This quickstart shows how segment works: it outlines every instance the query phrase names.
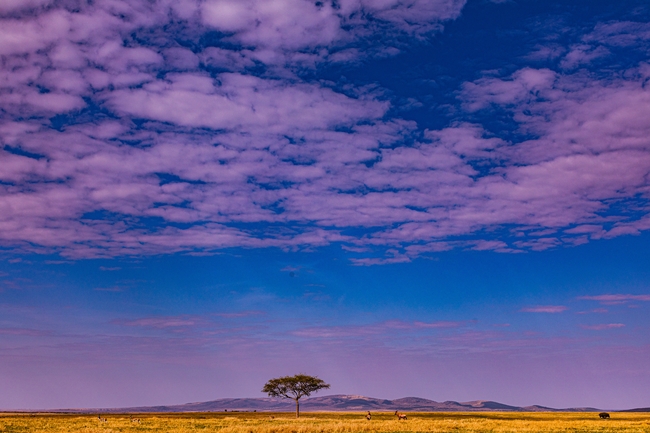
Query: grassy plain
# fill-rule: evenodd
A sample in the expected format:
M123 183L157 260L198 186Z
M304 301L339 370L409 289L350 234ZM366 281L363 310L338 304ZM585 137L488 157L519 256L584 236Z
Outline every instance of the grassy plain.
M650 413L611 413L611 420L601 420L596 413L410 413L407 421L399 421L390 413L373 413L372 421L367 421L362 413L304 413L299 420L286 413L220 413L140 414L132 416L140 419L141 423L133 422L127 414L101 414L106 422L99 421L98 415L50 414L0 414L0 433L66 433L73 432L96 433L204 433L212 432L229 433L383 433L431 432L442 433L644 433L650 433Z

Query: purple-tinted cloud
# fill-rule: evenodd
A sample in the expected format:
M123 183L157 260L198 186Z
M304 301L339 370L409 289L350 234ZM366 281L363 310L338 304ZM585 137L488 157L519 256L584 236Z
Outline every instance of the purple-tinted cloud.
M370 34L372 30L369 25L379 26L386 24L408 33L424 32L439 29L440 21L457 18L466 0L391 0L380 2L361 0L345 0L337 2L312 2L301 0L293 0L271 3L261 0L209 0L198 5L201 21L205 25L227 33L232 33L231 40L261 48L254 56L258 59L270 60L277 55L277 49L296 50L307 47L329 46L333 44L346 42L351 38ZM196 7L193 1L187 3L189 8Z
M608 324L586 325L581 325L581 328L589 330L604 330L621 328L625 326L624 324L618 323L612 323Z
M397 320L391 320L380 323L367 325L333 326L326 326L302 328L292 332L292 335L307 338L343 338L358 337L376 335L387 335L394 332L403 333L415 332L430 329L450 329L459 328L467 325L467 322L457 321L443 321L427 322L417 321L409 322Z
M586 311L581 311L576 314L585 314L594 313L603 314L608 313L608 310L603 308L597 308L592 310Z
M522 312L537 313L561 313L567 310L568 307L560 305L543 305L539 306L534 306L522 308L520 311Z
M112 322L123 326L138 327L160 329L186 327L195 327L203 321L200 317L176 316L172 317L149 317L132 320L116 320Z
M597 301L605 305L610 305L623 304L632 301L650 301L650 295L643 294L639 295L627 294L603 294L605 295L582 296L577 298L580 300L588 300Z
M5 58L0 74L0 107L6 115L0 125L0 196L0 243L27 251L56 251L72 258L183 252L202 253L233 247L308 248L336 243L345 245L355 264L402 263L422 254L459 247L508 253L582 244L590 240L632 234L649 229L650 97L644 84L650 75L650 66L641 64L615 77L600 79L572 71L574 66L594 60L608 46L636 45L647 39L638 22L600 25L568 52L557 55L558 71L525 67L504 78L492 74L463 85L458 97L465 112L478 112L495 106L510 113L528 139L510 143L479 124L459 121L440 129L421 131L417 124L391 115L392 104L380 89L349 86L343 91L331 83L301 80L295 68L312 67L334 55L352 63L359 54L354 45L381 30L412 36L440 29L440 23L458 17L465 1L437 0L340 1L339 7L300 0L280 2L215 0L200 2L185 0L167 6L144 2L91 3L74 10L54 2L7 3L0 11L0 52ZM178 45L160 30L173 18L188 25L187 38L212 30L223 31L232 47L211 47L195 52ZM635 215L608 215L618 202L632 198L639 204ZM91 120L81 115L91 104L111 114ZM58 115L76 120L55 129L50 120ZM498 239L484 233L508 226L511 234ZM269 72L255 76L250 69L264 63ZM624 38L634 26L635 40ZM208 74L206 67L218 68L220 72Z
M575 68L589 63L596 59L608 56L611 52L602 46L594 47L588 45L580 44L575 46L571 47L570 51L565 55L560 65L563 68Z
M635 47L641 45L645 42L650 40L650 24L646 22L620 21L612 21L614 22L602 23L596 25L593 31L583 37L583 41L587 43L621 47Z
M0 335L14 336L27 337L40 337L47 336L52 334L52 332L48 331L34 329L24 328L0 328Z
M250 310L252 311L246 311L227 313L217 313L214 315L220 317L225 318L243 318L247 317L264 315L265 313L262 311L254 310Z

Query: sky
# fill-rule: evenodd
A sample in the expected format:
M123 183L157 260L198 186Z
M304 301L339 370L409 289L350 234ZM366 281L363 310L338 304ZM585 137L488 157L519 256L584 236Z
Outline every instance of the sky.
M264 397L260 389L269 378L300 373L316 375L332 385L326 393L391 398L414 396L441 401L495 400L506 404L619 409L650 406L650 33L650 4L641 0L137 0L3 0L0 5L0 406L6 410L175 404L231 397Z

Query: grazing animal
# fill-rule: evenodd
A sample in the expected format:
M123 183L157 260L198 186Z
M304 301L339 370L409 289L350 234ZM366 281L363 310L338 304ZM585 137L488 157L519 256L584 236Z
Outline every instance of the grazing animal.
M402 420L407 420L407 416L406 415L402 413L398 413L398 411L396 410L394 415L398 417L398 421L404 419Z
M599 417L602 419L610 419L610 415L608 413L604 412L600 413L599 412Z
M106 418L102 418L99 414L98 416L98 420L101 422L105 422L103 423L107 422L107 419Z
M371 419L371 415L370 411L368 411L366 416L365 417L369 422Z

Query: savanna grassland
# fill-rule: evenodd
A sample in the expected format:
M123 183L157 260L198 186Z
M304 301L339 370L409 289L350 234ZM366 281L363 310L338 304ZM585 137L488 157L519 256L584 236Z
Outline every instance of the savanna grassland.
M100 415L107 421L98 420L98 415L50 414L0 414L0 433L35 433L39 432L58 433L78 432L171 433L217 432L224 433L313 433L396 432L478 433L482 432L505 433L515 432L520 433L582 433L650 433L650 413L612 413L612 419L601 421L596 413L409 413L407 421L399 421L390 413L374 413L371 421L367 421L362 413L304 413L299 420L286 413L220 413L164 414L133 414L140 422L132 420L129 415L119 414Z

